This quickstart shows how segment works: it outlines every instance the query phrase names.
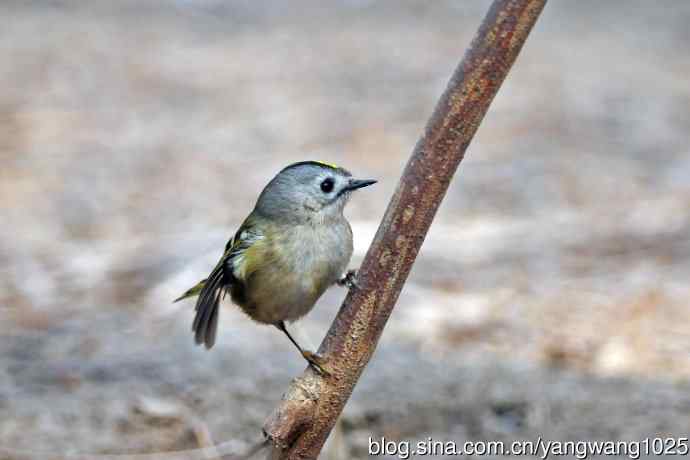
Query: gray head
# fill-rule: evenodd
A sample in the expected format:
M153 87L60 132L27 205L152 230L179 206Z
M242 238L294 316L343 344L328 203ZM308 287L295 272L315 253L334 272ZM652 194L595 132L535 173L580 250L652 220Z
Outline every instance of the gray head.
M342 216L343 209L354 190L376 183L376 180L362 180L354 179L349 171L339 167L325 163L314 161L306 161L289 165L278 173L263 190L256 205L255 211L267 217L280 218L284 221L291 222L315 221L321 222Z

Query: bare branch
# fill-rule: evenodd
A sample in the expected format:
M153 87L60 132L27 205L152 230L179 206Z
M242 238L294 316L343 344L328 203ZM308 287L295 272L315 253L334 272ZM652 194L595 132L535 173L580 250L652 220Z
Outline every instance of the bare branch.
M448 186L468 146L547 0L495 0L465 56L453 75L408 163L372 244L359 271L359 288L350 291L319 350L326 359L329 376L323 377L309 369L295 381L263 429L273 443L272 459L316 459L364 368L369 361Z

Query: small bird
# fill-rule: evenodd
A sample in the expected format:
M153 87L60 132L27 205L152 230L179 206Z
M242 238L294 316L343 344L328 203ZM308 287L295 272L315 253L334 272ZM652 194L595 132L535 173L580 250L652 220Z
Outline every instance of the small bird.
M376 180L357 180L346 169L318 161L304 161L289 165L280 171L262 191L253 210L226 246L223 255L209 276L180 296L175 302L198 295L192 328L196 343L210 349L214 345L217 332L220 300L229 292L232 300L251 318L260 323L273 325L284 332L312 367L325 374L323 358L313 352L303 349L288 332L285 322L294 321L309 313L319 298L329 286L337 284L351 288L356 286L356 270L347 270L353 249L352 229L342 213L353 191L374 184Z

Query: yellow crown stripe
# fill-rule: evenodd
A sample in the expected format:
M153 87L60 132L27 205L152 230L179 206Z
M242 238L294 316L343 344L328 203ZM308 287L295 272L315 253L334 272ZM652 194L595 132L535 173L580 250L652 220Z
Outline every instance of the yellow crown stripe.
M326 168L335 170L339 170L346 171L335 164L319 161L309 160L311 161L304 161L291 164L285 167L281 172L283 172L289 169L306 165L315 165Z
M336 164L316 160L315 163L328 167L334 169L340 169L339 166L335 165Z

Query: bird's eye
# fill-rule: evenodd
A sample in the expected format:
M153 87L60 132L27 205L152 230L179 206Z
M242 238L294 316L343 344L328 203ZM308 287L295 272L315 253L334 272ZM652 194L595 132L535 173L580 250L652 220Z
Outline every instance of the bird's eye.
M326 179L322 181L320 188L325 193L329 193L333 190L334 186L334 180L331 178L326 178Z

